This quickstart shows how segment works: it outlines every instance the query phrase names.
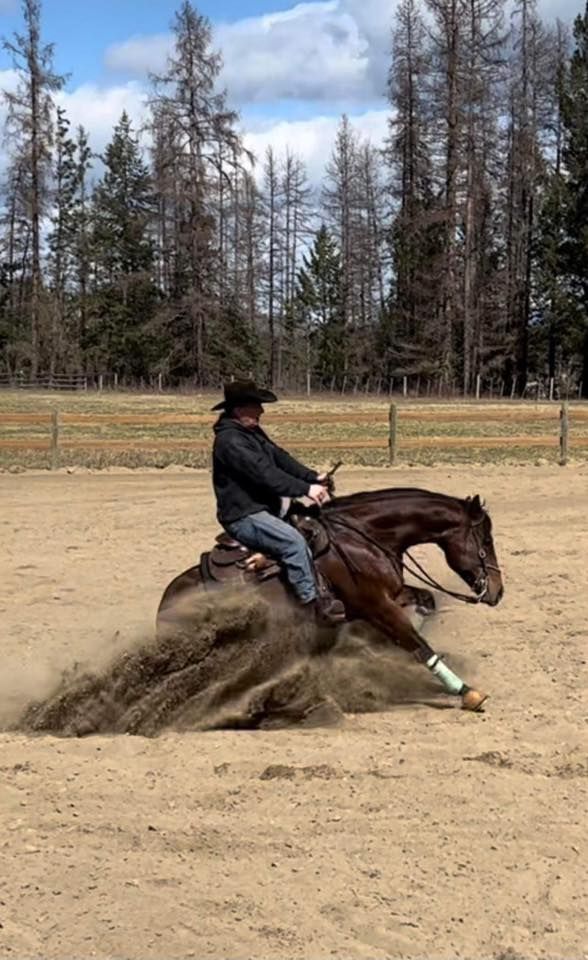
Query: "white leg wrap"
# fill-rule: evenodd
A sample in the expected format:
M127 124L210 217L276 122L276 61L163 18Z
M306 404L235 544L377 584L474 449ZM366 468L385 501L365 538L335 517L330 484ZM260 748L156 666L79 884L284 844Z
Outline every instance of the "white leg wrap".
M435 654L426 663L427 667L440 681L448 693L455 695L459 695L466 684Z

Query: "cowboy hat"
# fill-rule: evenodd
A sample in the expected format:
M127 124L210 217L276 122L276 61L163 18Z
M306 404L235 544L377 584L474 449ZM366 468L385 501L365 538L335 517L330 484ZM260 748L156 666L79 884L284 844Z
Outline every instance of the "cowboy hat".
M253 402L262 403L260 404L276 402L278 398L273 392L259 388L253 381L247 380L242 381L236 380L224 385L224 400L212 407L212 411L225 410L231 410L238 406Z

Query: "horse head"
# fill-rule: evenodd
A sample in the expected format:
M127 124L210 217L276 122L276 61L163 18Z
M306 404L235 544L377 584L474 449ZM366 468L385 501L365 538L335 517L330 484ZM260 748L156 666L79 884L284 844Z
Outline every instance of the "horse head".
M449 532L442 545L449 565L473 590L478 601L495 607L502 598L504 591L501 572L497 559L493 540L491 519L480 496L476 495L463 501L463 515L459 523Z

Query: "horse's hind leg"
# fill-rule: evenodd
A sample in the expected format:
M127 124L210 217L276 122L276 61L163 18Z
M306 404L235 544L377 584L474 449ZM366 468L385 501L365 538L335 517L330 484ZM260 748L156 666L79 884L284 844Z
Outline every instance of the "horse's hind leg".
M426 666L438 679L448 693L462 698L462 708L469 710L479 710L486 699L486 695L470 687L444 663L442 659L417 631L404 611L391 597L381 594L371 609L371 622L392 639L398 645L412 654L418 662Z

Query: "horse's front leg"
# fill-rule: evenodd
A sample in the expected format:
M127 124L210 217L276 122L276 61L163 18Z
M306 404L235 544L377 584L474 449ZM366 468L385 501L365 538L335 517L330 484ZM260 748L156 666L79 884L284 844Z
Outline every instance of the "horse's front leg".
M417 631L404 611L391 597L381 594L371 608L370 615L371 622L392 639L398 645L412 654L418 662L424 664L432 674L436 676L448 693L462 698L462 707L467 710L478 711L486 699L487 695L468 686L454 671L450 669L422 636Z
M433 614L436 609L435 599L431 591L404 584L400 593L396 596L395 600L399 606L404 607L414 606L416 611L419 615L424 617Z

